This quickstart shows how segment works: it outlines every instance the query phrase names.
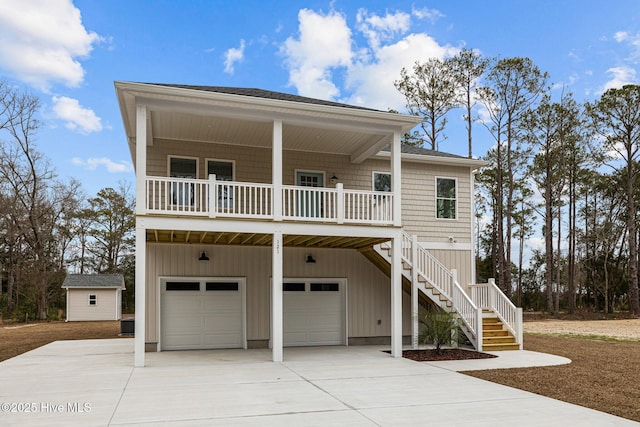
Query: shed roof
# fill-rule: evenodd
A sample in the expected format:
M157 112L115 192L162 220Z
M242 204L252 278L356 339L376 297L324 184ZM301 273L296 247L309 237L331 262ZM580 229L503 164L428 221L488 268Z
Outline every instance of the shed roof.
M119 274L68 274L63 283L62 288L118 288L125 289L124 280L123 275Z

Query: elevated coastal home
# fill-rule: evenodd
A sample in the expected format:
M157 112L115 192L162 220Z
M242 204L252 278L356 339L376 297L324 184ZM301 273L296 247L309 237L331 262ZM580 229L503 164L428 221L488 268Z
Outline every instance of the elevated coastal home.
M136 282L135 365L143 367L145 351L194 349L271 347L273 361L283 361L283 346L390 344L393 357L402 356L403 337L417 344L417 306L429 300L461 317L468 340L477 348L487 347L487 338L520 344L518 312L493 285L473 285L473 175L483 162L401 145L400 138L420 121L415 117L257 89L116 82L115 86L136 174ZM499 331L482 333L490 311L499 321Z

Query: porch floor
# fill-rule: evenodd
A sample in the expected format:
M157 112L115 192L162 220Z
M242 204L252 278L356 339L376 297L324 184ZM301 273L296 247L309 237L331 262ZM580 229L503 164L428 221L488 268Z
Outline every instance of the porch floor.
M133 368L133 339L59 341L0 363L0 397L3 425L106 425L117 426L152 425L208 426L253 425L351 425L355 426L398 425L498 426L527 425L598 426L605 425L638 425L633 422L595 411L456 373L456 362L421 363L391 357L376 346L286 348L284 363L270 363L270 350L227 350L148 353L146 368ZM466 361L463 369L473 369L567 363L566 359L524 351L501 352L497 359ZM24 411L24 405L11 412L7 403L29 404L30 412Z

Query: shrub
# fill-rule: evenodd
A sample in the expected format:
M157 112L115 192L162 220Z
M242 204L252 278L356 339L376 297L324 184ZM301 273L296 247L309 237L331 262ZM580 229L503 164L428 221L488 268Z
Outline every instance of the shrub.
M424 344L432 343L435 347L436 354L440 354L442 345L451 345L458 329L458 321L455 315L452 313L440 310L436 311L425 310L420 313L420 331L419 335L420 341Z

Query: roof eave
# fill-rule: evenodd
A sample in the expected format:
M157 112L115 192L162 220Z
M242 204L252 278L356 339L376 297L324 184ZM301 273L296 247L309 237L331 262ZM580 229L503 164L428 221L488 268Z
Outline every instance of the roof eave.
M413 154L403 153L400 157L404 160L420 163L437 164L441 164L454 166L467 167L473 170L477 170L489 164L488 162L478 159L460 158L452 157L436 156L420 154ZM390 152L382 151L377 153L375 157L382 158L386 158L390 157Z

